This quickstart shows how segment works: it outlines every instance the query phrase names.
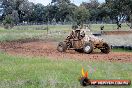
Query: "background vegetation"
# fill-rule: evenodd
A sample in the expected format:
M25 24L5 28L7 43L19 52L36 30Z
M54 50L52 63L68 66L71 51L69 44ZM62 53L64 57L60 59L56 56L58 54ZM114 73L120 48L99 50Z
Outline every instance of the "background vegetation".
M72 4L70 0L53 0L46 6L45 6L41 4L35 4L26 0L1 0L1 8L3 8L3 13L1 17L1 20L6 28L11 28L15 25L22 24L55 24L77 24L88 23L86 24L93 23L116 23L118 27L120 24L126 22L129 27L131 28L132 24L132 1L130 0L105 0L105 3L99 3L98 0L91 0L88 2L83 2L78 6L73 3Z

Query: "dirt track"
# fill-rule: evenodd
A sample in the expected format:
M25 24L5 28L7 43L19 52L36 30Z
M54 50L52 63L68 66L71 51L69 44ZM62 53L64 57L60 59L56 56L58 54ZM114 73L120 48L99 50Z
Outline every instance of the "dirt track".
M132 60L132 53L124 52L112 52L109 54L103 54L98 52L98 53L93 52L92 54L86 54L80 53L73 51L68 51L65 53L61 53L56 50L57 43L53 42L36 41L31 41L33 42L20 43L16 42L12 42L4 43L0 44L0 46L1 50L2 50L10 54L16 55L37 56L45 56L52 57L56 59L60 58L64 58L73 59L73 58L79 60L79 59L84 60L91 60L102 61L119 62L130 62L131 64Z

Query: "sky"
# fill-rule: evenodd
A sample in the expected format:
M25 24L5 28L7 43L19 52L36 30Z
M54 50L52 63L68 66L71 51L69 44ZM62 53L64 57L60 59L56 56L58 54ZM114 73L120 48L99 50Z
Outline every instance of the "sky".
M40 3L46 6L47 5L52 1L50 0L29 0L30 2L39 3ZM87 2L90 0L71 0L71 2L73 2L77 5L78 5L84 1ZM103 2L105 2L105 0L97 0L102 3Z

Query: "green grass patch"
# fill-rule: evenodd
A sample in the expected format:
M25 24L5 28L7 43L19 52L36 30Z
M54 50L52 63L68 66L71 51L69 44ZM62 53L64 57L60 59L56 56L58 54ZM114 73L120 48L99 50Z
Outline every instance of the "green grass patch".
M47 30L43 30L48 26L44 25L33 25L31 26L16 26L12 29L8 29L8 30L1 27L0 28L0 41L11 41L20 39L33 38L44 39L45 41L45 38L48 38L52 40L58 40L64 38L63 35L65 33L67 33L68 36L69 31L71 31L70 27L71 29L71 26L69 25L55 25L57 26L53 25L49 25L48 35L49 34L51 34L47 36Z
M61 30L59 31L64 30L70 30L71 29L71 25L47 25L49 26L45 25L30 25L32 26L28 25L30 26L26 25L28 26L17 26L12 29L26 30L43 30L48 27L50 31L51 28L52 31L56 31Z
M0 41L9 41L28 38L33 38L37 36L37 37L40 36L42 36L38 38L45 39L45 36L47 36L47 30L43 30L48 26L46 25L33 25L29 26L16 26L12 29L8 29L8 30L1 27L0 28ZM61 40L59 39L63 40L71 31L72 25L50 25L49 24L48 29L49 27L48 34L52 34L51 35L47 37L50 39L57 40ZM116 29L116 24L103 24L104 26L105 27L104 30L110 31L114 29ZM98 31L100 31L100 27L102 24L91 24L91 30L95 32ZM127 30L129 29L126 24L122 24L122 28L123 30Z
M132 50L124 49L119 48L115 49L112 49L113 52L132 52Z
M69 60L70 59L56 60L49 59L46 57L31 57L11 56L4 53L0 53L0 87L3 88L66 88L81 88L81 87L78 80L81 75L81 70L83 66L85 70L89 71L89 75L90 79L128 79L132 80L132 64L130 63L117 63L103 62L99 62L85 61ZM113 88L125 88L123 87L116 87L112 86L112 87ZM131 88L132 86L127 86L129 87L125 87L126 88ZM111 88L111 87L100 87L103 88ZM94 87L89 87L92 88Z
M14 29L8 30L0 28L0 41L11 41L21 39L31 38L38 37L42 35L46 35L46 31L44 30L18 30Z
M94 31L100 31L100 29L101 25L105 26L104 27L104 31L110 31L117 30L117 25L115 24L95 24L91 24L91 30ZM121 29L125 31L125 30L129 30L130 29L126 24L122 24L122 28Z

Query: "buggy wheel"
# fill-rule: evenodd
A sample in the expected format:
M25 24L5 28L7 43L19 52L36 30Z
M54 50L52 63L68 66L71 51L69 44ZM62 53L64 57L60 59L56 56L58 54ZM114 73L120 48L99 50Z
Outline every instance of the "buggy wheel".
M109 53L111 49L109 45L106 43L103 44L104 49L101 49L101 52L107 54Z
M93 47L92 43L86 43L83 48L83 51L87 54L89 54L93 52Z
M65 52L67 48L66 43L62 42L60 42L57 47L57 50L60 52Z

